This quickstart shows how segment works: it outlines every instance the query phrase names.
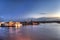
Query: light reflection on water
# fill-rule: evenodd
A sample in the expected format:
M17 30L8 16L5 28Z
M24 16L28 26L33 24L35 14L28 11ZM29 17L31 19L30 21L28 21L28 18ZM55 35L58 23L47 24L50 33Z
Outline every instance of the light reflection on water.
M54 23L44 23L46 24L35 25L23 26L17 28L15 27L0 27L0 40L60 40L60 24Z

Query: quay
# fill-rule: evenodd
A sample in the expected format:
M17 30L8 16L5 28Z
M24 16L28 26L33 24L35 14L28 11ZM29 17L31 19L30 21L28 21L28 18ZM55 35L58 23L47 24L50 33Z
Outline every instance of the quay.
M41 23L60 23L60 21L31 21L19 22L15 22L11 21L9 22L0 22L0 26L3 27L13 27L26 25L39 25Z
M9 22L0 22L0 26L3 27L16 27L24 25L38 25L40 23L35 21L29 22L15 22L11 21Z

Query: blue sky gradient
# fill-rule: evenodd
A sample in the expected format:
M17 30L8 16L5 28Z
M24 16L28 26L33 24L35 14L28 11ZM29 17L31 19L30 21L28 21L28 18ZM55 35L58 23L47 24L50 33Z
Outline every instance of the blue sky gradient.
M60 0L0 0L0 17L8 19L12 19L10 18L14 19L21 18L28 18L32 17L30 18L35 17L36 18L41 17L45 17L48 16L46 17L53 15L51 16L55 15L55 17L57 12L57 17L60 13L59 10L60 12Z

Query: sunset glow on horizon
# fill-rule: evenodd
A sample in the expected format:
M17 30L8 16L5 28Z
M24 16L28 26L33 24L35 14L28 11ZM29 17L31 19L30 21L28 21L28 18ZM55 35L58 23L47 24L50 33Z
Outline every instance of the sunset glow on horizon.
M50 13L42 15L40 14L35 14L29 15L31 19L32 18L36 18L47 17L60 17L60 13L56 12L58 13L51 13L50 15Z

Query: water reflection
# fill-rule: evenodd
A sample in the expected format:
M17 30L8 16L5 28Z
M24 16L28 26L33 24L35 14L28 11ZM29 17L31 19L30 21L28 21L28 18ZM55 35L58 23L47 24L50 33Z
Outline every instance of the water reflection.
M60 24L54 23L49 23L51 24L46 24L34 25L25 26L17 27L0 27L0 40L60 40Z

